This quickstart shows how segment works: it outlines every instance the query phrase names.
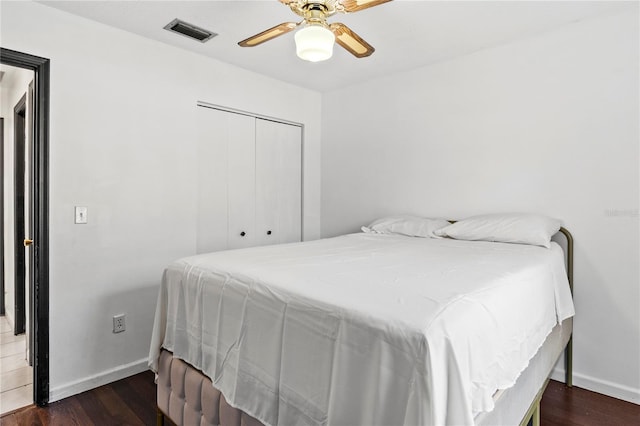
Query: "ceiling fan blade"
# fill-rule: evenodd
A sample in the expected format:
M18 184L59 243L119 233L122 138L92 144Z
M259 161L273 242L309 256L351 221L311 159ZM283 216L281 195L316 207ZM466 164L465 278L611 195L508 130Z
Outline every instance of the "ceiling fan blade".
M291 31L297 27L299 23L286 22L273 27L239 42L238 44L243 47L252 47L260 44L282 35Z
M341 2L346 12L355 12L382 4L393 0L344 0Z
M355 56L359 58L370 56L375 50L372 46L365 41L344 24L340 23L334 23L329 26L336 38L337 43Z

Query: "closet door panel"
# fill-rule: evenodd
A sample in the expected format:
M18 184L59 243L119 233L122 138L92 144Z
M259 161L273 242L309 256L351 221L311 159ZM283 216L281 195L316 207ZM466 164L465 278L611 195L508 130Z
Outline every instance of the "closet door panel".
M279 243L301 242L302 194L302 139L301 128L297 126L284 125L280 130L280 137L278 145L279 170L277 185L279 189L280 196L278 200L278 215Z
M259 244L272 244L301 241L301 131L300 127L260 119L256 119L256 231Z
M257 119L256 124L256 208L256 230L257 236L256 245L265 245L277 243L279 234L278 223L278 200L280 196L278 189L278 167L279 163L277 129L268 121Z
M214 109L197 107L198 150L197 163L198 174L197 203L196 253L203 253L227 249L228 228L227 217L227 190L228 186L227 171L227 145L229 138L229 131L228 114Z
M228 248L241 248L255 245L256 236L255 231L255 118L237 114L229 113L230 134L227 147L228 153Z

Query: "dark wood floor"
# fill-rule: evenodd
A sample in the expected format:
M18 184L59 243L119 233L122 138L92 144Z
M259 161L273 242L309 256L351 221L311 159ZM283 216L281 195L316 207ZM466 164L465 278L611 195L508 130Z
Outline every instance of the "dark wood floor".
M153 373L149 371L95 389L63 400L52 403L46 408L32 406L21 409L0 418L0 426L12 426L17 425L24 426L53 425L67 426L152 425L156 425L155 385Z
M32 406L21 409L0 418L0 425L5 426L15 426L62 425L67 426L154 425L156 412L154 379L152 372L145 372L51 404L46 409ZM551 381L543 397L541 422L542 426L640 426L640 406L574 387L570 389L560 383Z
M551 380L543 396L541 407L541 425L546 426L623 426L640 425L640 406L575 387L567 388L561 383Z

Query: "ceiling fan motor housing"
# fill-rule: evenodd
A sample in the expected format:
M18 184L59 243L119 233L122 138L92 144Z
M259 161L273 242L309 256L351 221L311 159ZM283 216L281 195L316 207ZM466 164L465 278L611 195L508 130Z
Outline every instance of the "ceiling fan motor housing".
M299 1L294 1L288 4L293 12L306 19L325 19L335 14L339 10L335 5L340 4L335 1L308 0L303 0Z

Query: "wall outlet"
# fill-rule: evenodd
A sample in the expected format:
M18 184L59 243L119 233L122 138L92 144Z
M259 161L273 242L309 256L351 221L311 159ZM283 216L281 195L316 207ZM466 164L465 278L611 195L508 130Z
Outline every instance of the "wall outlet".
M113 316L113 333L118 333L123 332L126 330L125 319L126 318L125 314L118 314L120 315Z

